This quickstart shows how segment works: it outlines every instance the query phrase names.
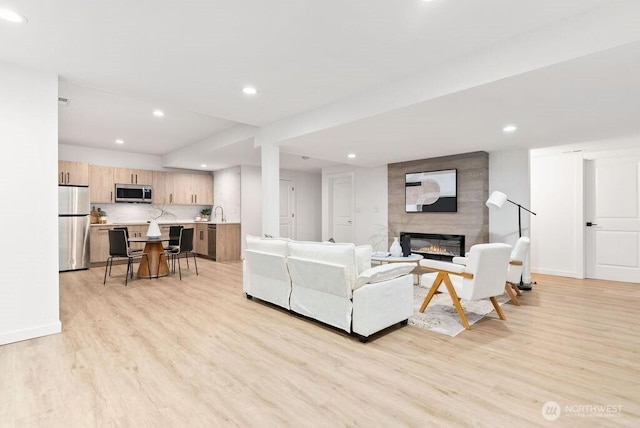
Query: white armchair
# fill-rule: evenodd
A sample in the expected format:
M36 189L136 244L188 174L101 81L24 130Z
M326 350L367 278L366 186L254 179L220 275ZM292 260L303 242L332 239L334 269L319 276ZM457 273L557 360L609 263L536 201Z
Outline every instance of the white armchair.
M520 283L523 270L524 262L528 253L530 241L528 237L520 237L516 243L511 254L510 262L509 263L505 290L514 304L520 306L520 303L517 297L522 294L518 286Z
M466 264L452 263L426 259L420 261L420 266L428 270L437 272L435 279L419 311L424 312L434 295L439 292L443 292L449 294L464 327L468 330L470 326L460 302L461 298L468 301L489 298L501 320L507 320L495 297L503 294L507 277L507 270L512 247L506 244L494 243L492 244L479 244L473 246L465 259Z

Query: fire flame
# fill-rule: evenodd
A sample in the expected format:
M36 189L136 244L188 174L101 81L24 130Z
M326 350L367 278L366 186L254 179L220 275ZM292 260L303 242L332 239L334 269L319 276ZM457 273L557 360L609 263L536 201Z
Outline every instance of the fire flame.
M456 255L444 248L432 245L432 246L425 247L421 247L418 251L418 252L434 254L438 254L454 256Z

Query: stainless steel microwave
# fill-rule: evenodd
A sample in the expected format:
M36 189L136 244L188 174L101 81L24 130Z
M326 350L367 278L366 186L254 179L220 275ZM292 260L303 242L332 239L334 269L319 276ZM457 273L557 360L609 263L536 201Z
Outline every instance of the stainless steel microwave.
M123 184L115 184L115 202L142 203L152 203L152 185Z

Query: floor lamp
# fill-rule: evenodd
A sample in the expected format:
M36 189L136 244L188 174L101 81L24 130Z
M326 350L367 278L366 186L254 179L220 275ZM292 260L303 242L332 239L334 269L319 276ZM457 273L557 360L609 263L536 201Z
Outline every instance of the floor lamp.
M536 213L509 199L508 199L507 195L499 191L493 191L486 203L487 207L494 207L499 209L503 206L505 202L510 202L518 207L518 225L519 237L523 237L522 236L521 211L524 210L528 212L533 215L537 215ZM531 290L531 285L525 285L523 281L521 275L520 283L518 286L519 289L524 290Z

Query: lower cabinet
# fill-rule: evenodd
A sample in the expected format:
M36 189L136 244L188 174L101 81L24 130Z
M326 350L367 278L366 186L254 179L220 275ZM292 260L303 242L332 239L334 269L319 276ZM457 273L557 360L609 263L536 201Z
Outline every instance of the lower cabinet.
M129 237L142 237L146 235L148 229L148 225L131 225L127 226ZM144 249L145 243L137 243L133 242L135 243L130 243L130 248L133 250L140 250Z
M108 231L114 227L112 226L91 226L90 231L90 262L95 263L106 262L109 256L109 240Z
M209 242L212 238L215 246L215 255L214 260L221 261L240 260L240 252L241 240L239 224L227 223L217 224L215 229L210 230L208 223L185 223L181 226L188 228L194 228L193 252L202 256L209 257ZM91 263L105 263L109 256L109 240L108 231L116 227L126 225L92 225L90 231L90 257ZM148 225L141 225L127 225L129 237L143 237L147 235ZM161 235L169 235L169 228L176 224L159 224ZM131 249L144 249L144 243L131 243Z
M194 224L192 223L184 223L182 224L160 224L159 227L162 235L169 235L170 233L170 227L173 226L181 226L184 228L194 228ZM196 233L194 229L194 249L195 247L196 237Z
M204 256L208 256L208 224L196 224L195 229L195 253Z
M216 236L215 240L216 254L215 261L225 261L240 260L241 252L241 231L240 224L236 223L220 223L216 225Z

